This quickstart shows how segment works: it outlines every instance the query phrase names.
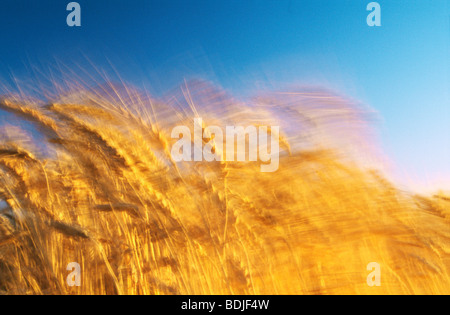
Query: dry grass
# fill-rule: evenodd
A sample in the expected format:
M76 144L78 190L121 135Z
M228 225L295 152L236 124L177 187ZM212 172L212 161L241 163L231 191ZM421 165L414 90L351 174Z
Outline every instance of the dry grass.
M372 155L364 112L347 100L323 91L264 95L245 105L202 82L194 82L166 98L154 100L130 88L107 84L97 89L73 89L46 104L19 96L7 96L0 101L0 108L33 125L42 137L41 143L25 129L4 127L0 141L0 200L4 201L0 213L0 293L7 294L392 294L450 294L450 200L442 194L430 198L414 196L398 190L375 171L370 171L364 164ZM170 131L174 125L192 126L192 119L197 113L207 125L279 125L284 133L279 170L275 173L260 173L259 163L192 162L174 163L170 155L171 144ZM379 262L382 269L382 287L367 287L368 262ZM78 261L82 270L82 286L68 287L66 265Z

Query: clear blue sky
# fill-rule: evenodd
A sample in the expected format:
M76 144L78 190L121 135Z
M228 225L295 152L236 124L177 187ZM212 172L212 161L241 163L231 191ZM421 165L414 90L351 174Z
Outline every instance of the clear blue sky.
M11 73L19 77L29 75L29 65L46 68L56 59L68 64L75 62L83 64L82 55L88 56L97 66L108 68L107 57L125 79L131 82L149 81L155 93L172 88L186 78L197 76L212 80L238 94L261 88L271 88L293 83L321 84L340 91L371 106L381 114L383 121L379 126L386 152L400 168L423 183L447 180L450 189L450 101L449 97L450 49L450 5L448 0L379 0L382 11L382 27L370 28L366 23L368 0L157 0L79 0L82 10L82 27L69 29L66 22L68 0L2 0L0 4L0 78L5 81Z

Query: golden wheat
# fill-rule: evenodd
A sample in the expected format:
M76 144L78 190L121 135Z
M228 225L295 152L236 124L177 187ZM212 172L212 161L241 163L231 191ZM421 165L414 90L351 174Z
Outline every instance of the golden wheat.
M0 258L0 293L11 294L427 294L450 293L450 199L441 193L433 197L417 196L397 189L375 170L365 164L373 155L366 113L350 101L325 91L315 90L265 94L246 102L239 101L204 82L191 82L166 98L156 100L130 87L107 84L97 89L79 88L62 92L47 105L21 96L6 96L0 100L0 108L32 125L44 140L39 143L28 130L8 126L4 127L0 141ZM194 116L200 116L211 125L280 125L282 133L280 167L276 173L262 173L255 162L173 162L170 153L171 144L170 129L176 125L191 125ZM368 262L378 262L382 269L382 286L370 288L366 282ZM81 264L82 285L77 287L66 286L67 266L71 261Z

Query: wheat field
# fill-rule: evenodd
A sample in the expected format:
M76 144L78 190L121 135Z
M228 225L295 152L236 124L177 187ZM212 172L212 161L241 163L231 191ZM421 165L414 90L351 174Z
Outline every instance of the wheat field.
M450 294L450 198L441 191L432 196L423 196L399 189L376 166L377 148L371 134L371 113L355 102L326 90L308 88L282 92L267 92L244 102L205 82L191 81L163 97L154 98L147 93L125 84L106 83L94 88L73 84L60 89L47 100L35 99L24 93L6 93L0 100L0 110L15 118L1 127L0 142L0 294ZM192 126L193 117L202 117L206 125L279 125L281 133L279 170L273 173L262 173L257 162L173 162L170 151L174 141L169 134L175 125ZM67 286L67 267L72 261L81 265L81 286ZM381 265L381 286L369 287L367 266L372 261Z

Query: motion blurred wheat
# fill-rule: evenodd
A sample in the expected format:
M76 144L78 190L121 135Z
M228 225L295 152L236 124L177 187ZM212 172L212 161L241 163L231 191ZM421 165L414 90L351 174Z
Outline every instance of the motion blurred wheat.
M8 125L2 128L0 146L0 198L3 202L0 212L0 293L7 294L383 294L423 294L450 293L450 199L442 194L429 198L415 196L397 189L375 171L358 161L362 151L370 153L371 141L365 134L367 122L363 112L348 100L320 90L265 94L244 104L203 82L193 82L168 97L156 100L129 87L110 84L94 89L85 88L63 91L50 102L44 104L21 95L4 97L0 102L0 108L33 127L21 128ZM280 167L275 173L261 173L257 162L174 162L169 151L175 141L169 133L175 125L192 126L193 117L200 117L209 125L280 125ZM381 265L381 287L368 287L366 265L375 261ZM67 266L72 261L81 265L81 286L70 287L66 285Z

